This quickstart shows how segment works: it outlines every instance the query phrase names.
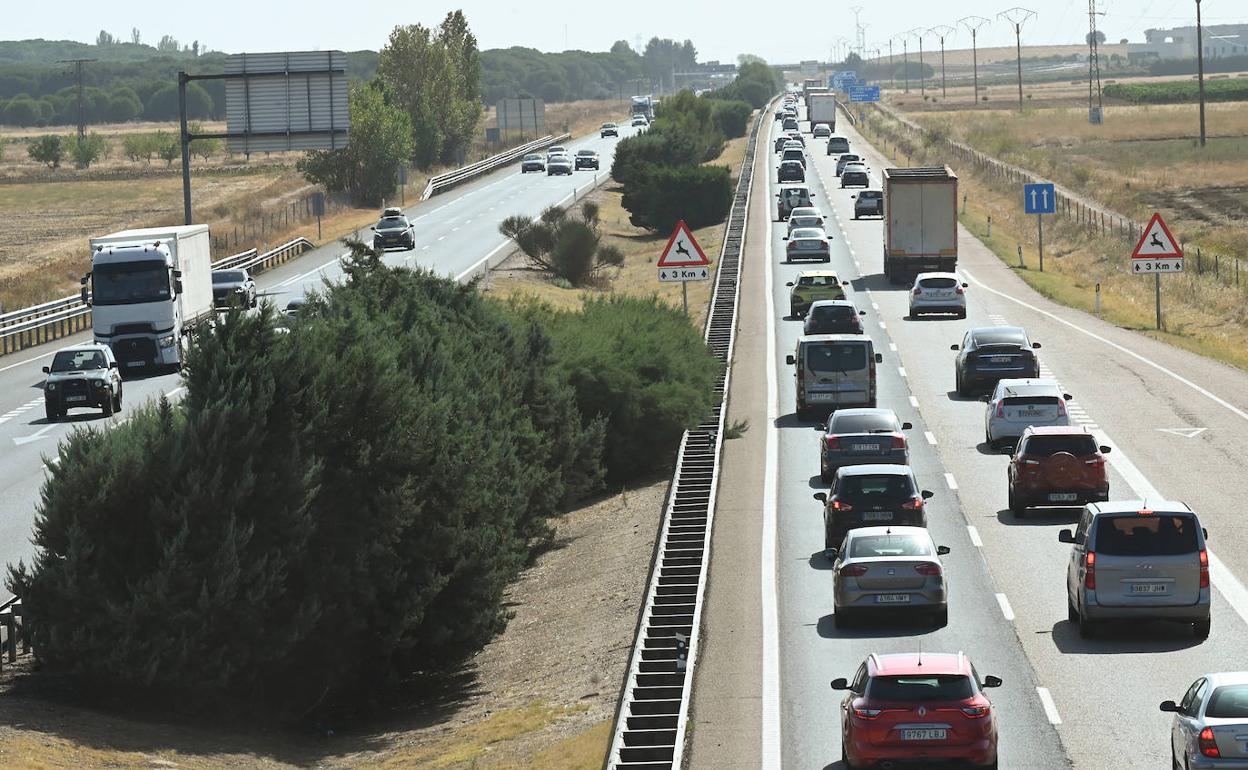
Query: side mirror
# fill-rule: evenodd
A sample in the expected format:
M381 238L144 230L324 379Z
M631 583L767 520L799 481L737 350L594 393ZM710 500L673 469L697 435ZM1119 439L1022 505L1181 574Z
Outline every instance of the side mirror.
M1061 529L1058 534L1058 541L1062 543L1074 544L1075 542L1074 536L1072 530L1068 529Z
M1202 527L1202 537L1206 539L1207 540L1208 538L1207 528Z
M850 281L846 280L842 280L841 283L844 286L848 286L850 285ZM833 238L829 237L829 241Z
M866 311L864 310L860 310L859 313L860 316L864 316L866 315Z
M808 197L813 200L814 199L817 197L815 194L810 194Z
M787 355L785 361L786 359L786 364L791 365L795 364L796 360L794 355Z
M962 288L969 288L969 284L964 282L964 283L961 284Z
M176 270L176 269L172 271L172 275L174 279L181 279L183 274L181 270Z
M878 364L883 362L883 358L882 354L876 352L875 357L875 362Z
M1163 712L1178 713L1180 709L1176 703L1172 700L1167 700L1159 703L1159 710Z
M857 198L857 194L851 194L851 199L855 199Z
M818 492L813 494L813 499L825 503L827 502L827 493L822 492Z
M928 490L923 490L919 493L923 500L931 499L934 495L934 493Z
M84 285L80 292L80 299L83 305L90 306L90 301L87 288ZM84 281L86 280L84 277Z
M1063 400L1068 401L1072 400L1073 396L1072 395L1067 393L1068 394L1063 394Z
M847 679L842 677L843 678L837 678L831 681L830 685L832 690L849 690L849 685Z
M1000 687L1003 683L999 677L989 675L984 678L981 686L984 688L993 688Z
M991 396L986 394L987 395L982 395L979 399L981 402L988 403L991 401Z
M789 235L788 237L787 235L782 237L782 240L787 241L789 240Z
M118 368L118 362L116 361L112 361L108 364L110 369L114 369Z
M183 293L183 285L181 279L176 279L174 282L174 290L175 294L179 295Z
M1103 454L1107 454L1111 452L1111 447L1107 446L1099 446L1098 449Z
M792 282L788 282L784 285L786 285L786 287L793 287L794 285L794 283Z
M1001 448L1001 454L1008 456L1013 456L1014 452L1014 448L1007 445Z
M909 422L903 422L901 426L902 431L903 430L908 430L912 429L913 425Z
M1043 346L1038 342L1034 342L1036 343L1032 343L1032 348L1035 349L1039 349Z
M956 344L954 344L949 347L953 351L959 351L960 349L960 345Z
M951 549L947 546L937 546L937 554L942 556L950 553Z
M42 366L41 369L43 373L50 373L50 367L48 366Z

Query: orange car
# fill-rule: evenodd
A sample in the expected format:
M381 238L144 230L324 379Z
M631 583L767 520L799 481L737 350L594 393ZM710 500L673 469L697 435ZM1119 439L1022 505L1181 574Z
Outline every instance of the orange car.
M1008 471L1009 508L1016 517L1022 517L1031 506L1076 506L1108 500L1109 490L1105 454L1111 450L1106 446L1098 446L1095 437L1088 428L1080 426L1032 426L1025 429L1013 453Z

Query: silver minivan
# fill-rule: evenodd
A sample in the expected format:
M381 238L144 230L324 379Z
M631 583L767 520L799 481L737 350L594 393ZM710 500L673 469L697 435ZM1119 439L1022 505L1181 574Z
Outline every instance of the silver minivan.
M1070 418L1065 402L1071 400L1071 395L1063 393L1055 380L1044 378L1000 379L991 395L983 398L986 403L985 418L985 442L990 448L1015 444L1028 426L1070 426Z
M1058 541L1073 544L1067 570L1068 620L1078 624L1081 637L1092 638L1099 622L1112 619L1167 620L1192 624L1196 639L1206 639L1210 631L1210 584L1206 534L1194 512L1182 501L1136 500L1090 503L1084 507L1077 530L1063 529Z
M823 334L798 337L795 353L786 357L786 363L795 366L795 388L798 419L811 420L817 412L828 412L845 407L876 407L876 364L882 363L882 355L875 352L871 339L861 335Z

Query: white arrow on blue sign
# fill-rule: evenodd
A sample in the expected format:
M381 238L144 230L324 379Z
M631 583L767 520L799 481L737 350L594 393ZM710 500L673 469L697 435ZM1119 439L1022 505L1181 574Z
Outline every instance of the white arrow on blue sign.
M1055 214L1056 199L1054 185L1050 183L1039 183L1037 184L1025 184L1024 189L1025 214Z

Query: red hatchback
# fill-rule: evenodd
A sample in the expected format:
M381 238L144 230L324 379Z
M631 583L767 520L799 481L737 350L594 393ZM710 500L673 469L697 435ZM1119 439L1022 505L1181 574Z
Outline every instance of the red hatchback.
M1035 426L1026 428L1013 452L1008 472L1009 508L1016 517L1022 517L1030 506L1081 506L1090 502L1101 502L1110 499L1105 454L1111 450L1106 446L1098 446L1095 437L1088 428L1080 426Z
M982 689L1001 686L1001 679L991 676L980 678L965 654L935 653L871 654L860 666L852 682L840 677L831 683L833 689L848 691L841 705L842 760L848 769L866 767L883 762L939 760L958 760L984 767L997 768L997 728L992 706Z

